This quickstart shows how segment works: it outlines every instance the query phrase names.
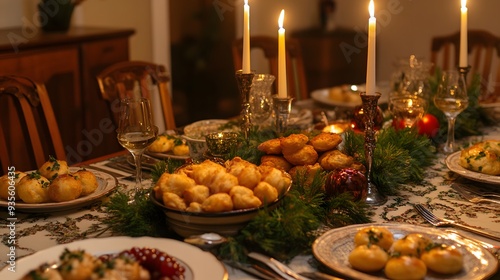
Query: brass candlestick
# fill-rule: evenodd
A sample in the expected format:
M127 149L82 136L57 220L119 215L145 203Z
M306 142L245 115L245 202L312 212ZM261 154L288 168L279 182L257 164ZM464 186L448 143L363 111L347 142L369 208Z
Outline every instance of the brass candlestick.
M289 97L281 98L275 95L274 97L273 95L273 108L275 116L275 122L276 130L279 135L281 135L285 132L288 125L288 121L290 116L291 108L291 103L293 99L293 98Z
M255 75L255 72L245 73L241 70L237 70L235 74L242 101L242 110L240 115L241 117L241 128L245 138L248 140L250 130L252 126L250 115L250 95L252 84L253 79Z
M377 186L371 181L371 177L373 157L373 153L376 145L374 125L374 120L376 116L377 112L377 102L381 95L380 93L370 94L365 93L367 92L361 92L360 96L362 100L363 115L364 113L363 121L365 129L365 142L364 146L365 152L365 156L367 167L367 196L365 202L371 205L380 205L384 204L387 200L387 198L378 192Z

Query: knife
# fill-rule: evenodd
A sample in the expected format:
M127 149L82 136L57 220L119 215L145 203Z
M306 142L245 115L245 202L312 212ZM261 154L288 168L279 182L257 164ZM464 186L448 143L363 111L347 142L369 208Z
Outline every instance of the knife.
M308 280L308 278L303 277L284 264L275 259L271 257L266 256L262 254L254 252L250 252L247 256L251 258L261 262L265 264L272 269L277 273L284 278L288 280L294 280L298 279L301 280Z
M302 272L298 274L308 278L318 280L342 280L344 279L340 278L327 274L320 272Z

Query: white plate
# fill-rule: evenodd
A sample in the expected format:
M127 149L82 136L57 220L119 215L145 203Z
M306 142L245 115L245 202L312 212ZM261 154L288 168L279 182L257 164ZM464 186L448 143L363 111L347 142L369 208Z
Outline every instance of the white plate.
M334 106L347 107L354 108L354 107L362 104L361 99L359 96L359 92L363 91L365 86L363 85L357 85L357 91L352 91L348 90L348 86L345 85L336 87L320 89L316 90L311 93L311 98L318 102L328 105ZM389 93L386 86L377 87L377 92L380 92L382 94L378 102L380 104L388 102ZM346 96L342 99L337 99L330 97L330 91L335 90L342 91Z
M94 192L86 196L78 198L74 200L65 202L53 202L32 204L16 201L15 206L16 210L24 212L34 212L38 213L43 212L48 212L63 211L81 207L88 205L106 195L115 189L117 185L117 179L113 176L107 173L101 171L95 170L90 167L85 168L95 174L98 182L98 187ZM0 200L0 207L8 207L8 202L4 200ZM70 172L75 172L81 169L80 167L70 167ZM35 171L29 171L25 173L30 173Z
M453 153L448 156L445 161L448 168L452 171L468 179L480 182L492 184L500 184L500 176L489 175L469 170L463 167L459 164L461 151Z
M186 280L228 280L228 274L222 263L217 260L215 256L196 247L183 242L171 239L144 237L137 238L127 237L111 237L107 238L88 239L59 245L37 252L30 256L24 257L17 261L15 275L10 271L5 268L0 272L0 279L13 279L13 275L19 279L29 271L45 263L57 262L58 258L65 248L72 250L77 249L83 249L87 252L96 256L117 253L135 247L149 247L158 249L178 259L182 264L186 266Z
M358 230L370 226L376 226L386 228L392 232L395 239L399 239L410 233L420 233L432 239L433 241L456 246L462 252L464 263L464 269L457 274L453 274L453 279L460 280L486 279L495 273L498 268L498 261L492 254L476 243L467 239L459 237L455 234L443 231L433 228L404 224L362 224L349 226L330 230L315 240L312 246L314 256L322 263L331 269L351 278L356 279L386 279L382 271L376 274L367 274L353 269L349 263L348 256L354 248L353 239ZM424 280L439 279L447 279L442 275L436 275L428 272Z

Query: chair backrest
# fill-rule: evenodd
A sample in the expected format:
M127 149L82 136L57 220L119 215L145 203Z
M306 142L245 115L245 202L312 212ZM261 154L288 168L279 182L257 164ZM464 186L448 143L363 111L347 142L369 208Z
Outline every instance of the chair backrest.
M169 77L164 66L142 61L124 61L112 65L104 69L97 77L98 82L103 99L107 101L110 105L110 109L116 124L118 123L118 112L117 107L121 99L128 97L132 97L136 95L151 99L155 86L159 94L165 125L167 130L172 130L176 128L171 98L168 87Z
M0 165L2 169L0 173L5 172L9 166L13 166L19 171L25 171L37 169L52 156L60 160L66 160L66 157L58 126L48 94L44 85L36 83L27 77L10 75L0 75Z
M296 100L300 100L309 98L309 94L307 86L306 78L301 48L298 40L294 38L286 38L286 52L287 84L288 95ZM276 77L275 88L278 83L278 39L270 36L250 36L250 46L251 50L256 49L261 49L269 64L269 72ZM242 69L243 38L234 39L232 46L233 60L235 70L238 70Z
M482 92L480 98L480 102L491 102L500 101L500 38L484 30L468 30L468 63L471 67L468 77L469 83L475 74L481 74L481 84ZM432 74L437 66L443 70L456 69L459 61L460 31L449 35L436 37L432 38L431 55L431 61L435 64L432 70Z

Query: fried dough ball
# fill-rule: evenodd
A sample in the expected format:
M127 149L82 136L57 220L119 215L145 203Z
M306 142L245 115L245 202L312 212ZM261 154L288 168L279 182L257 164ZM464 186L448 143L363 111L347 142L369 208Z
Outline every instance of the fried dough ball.
M411 256L420 257L421 253L425 251L425 248L433 242L430 239L418 233L411 233L400 239L394 241L390 249L391 253L395 253L399 255L407 255Z
M335 150L328 151L324 153L319 157L318 161L322 168L329 171L346 168L351 166L354 162L354 158L343 153L339 150L335 149Z
M318 164L320 163L316 163L313 165L295 166L289 170L289 174L294 178L298 176L303 177L305 177L305 183L306 185L310 185L314 179L317 173L323 171L322 167ZM323 183L323 187L324 189L324 185Z
M339 134L328 132L323 132L315 136L310 140L310 144L313 146L315 150L319 152L323 152L334 149L342 142L342 138Z
M459 164L463 167L470 170L490 175L500 175L500 141L489 140L479 143L478 143L461 151Z
M262 201L256 196L255 196L253 191L250 189L246 187L242 186L236 186L232 187L229 193L231 197L233 204L234 209L247 209L260 207L262 205Z
M424 251L421 256L422 261L424 262L428 269L438 273L445 274L454 274L460 272L463 268L463 256L458 249L454 246L450 246L442 244L427 251Z
M233 203L231 198L229 194L227 193L216 193L207 198L202 204L201 206L204 212L209 212L213 213L220 212L224 212L233 210Z
M291 180L290 175L279 169L269 166L259 166L259 169L262 175L262 181L268 183L277 189L279 194L283 194L287 188L291 185Z
M310 145L304 145L303 147L299 149L292 152L284 152L289 150L284 150L284 151L283 155L285 159L293 165L311 165L315 163L318 159L318 154L314 148Z
M193 212L198 213L203 212L202 205L200 203L196 202L191 202L187 208L186 207L186 211L191 212Z
M26 173L19 171L15 171L13 176L9 176L13 174L8 173L0 177L0 198L7 200L11 197L14 195L16 201L22 199L20 198L17 190L17 186L19 182L23 177L27 175ZM12 192L14 192L14 193L12 196Z
M374 244L380 247L385 250L389 250L394 242L394 238L392 232L386 228L382 227L371 226L358 230L354 237L354 245L357 246Z
M179 156L188 156L189 154L189 146L185 144L181 144L173 147L172 151L174 155Z
M358 246L353 249L348 257L349 262L353 268L365 272L374 272L383 269L387 262L389 258L389 256L387 252L379 246L371 244Z
M263 142L258 145L257 149L267 154L274 154L278 155L282 153L281 142L281 138L275 138Z
M281 169L287 172L294 166L288 162L283 156L273 155L263 155L261 158L261 165L266 165Z
M411 256L400 256L391 258L386 263L384 271L386 276L390 279L397 280L416 280L425 278L427 272L427 268L423 261L417 257Z
M220 172L226 172L226 168L217 163L213 162L209 160L206 160L198 164L190 165L180 171L184 173L195 180L196 183L199 184L209 186L213 179L213 175Z
M82 193L82 182L78 180L73 176L69 174L62 174L55 178L50 184L48 188L48 194L51 200L58 202L70 201L75 199L79 197Z
M66 161L56 159L51 156L50 156L48 161L43 164L38 170L41 175L46 178L50 180L51 180L55 179L58 175L67 174L69 173L69 169Z
M83 280L90 279L90 275L91 276L96 264L94 257L90 254L82 250L75 250L71 251L66 249L60 257L61 262L58 269L63 279L76 280Z
M239 185L252 189L260 182L262 176L257 166L254 164L242 159L239 157L235 157L225 163L227 169L229 173L237 177Z
M210 196L210 191L208 187L203 185L196 185L185 189L182 195L183 198L187 204L189 204L193 202L201 203L207 198Z
M297 151L301 149L307 144L309 140L308 136L307 136L303 134L291 134L290 136L284 137L280 139L280 143L282 151L283 154L292 153Z
M171 150L174 146L174 139L170 139L165 135L159 135L151 145L147 148L150 152L161 153L167 152Z
M178 195L174 193L170 192L163 192L162 196L163 204L168 207L180 210L186 210L187 207L185 201Z
M95 174L90 171L82 169L83 170L78 170L77 172L73 173L73 175L77 180L81 182L82 187L82 191L81 196L85 196L90 194L94 192L97 188L98 186L98 182L96 177Z
M228 173L224 170L223 172L214 173L213 180L208 186L209 187L212 194L221 193L229 193L230 189L234 186L238 185L238 178L232 174Z
M48 179L42 176L37 172L33 172L22 178L19 182L16 188L20 198L23 202L32 204L37 203L42 203L50 201L49 193L48 193L50 182Z
M191 178L181 174L171 174L166 172L161 175L156 184L154 188L159 188L163 192L170 192L174 193L179 196L182 196L185 190L195 186L197 182Z
M263 203L269 203L274 201L278 198L279 194L277 189L268 183L266 182L260 182L255 188L253 191L255 196L259 198Z

